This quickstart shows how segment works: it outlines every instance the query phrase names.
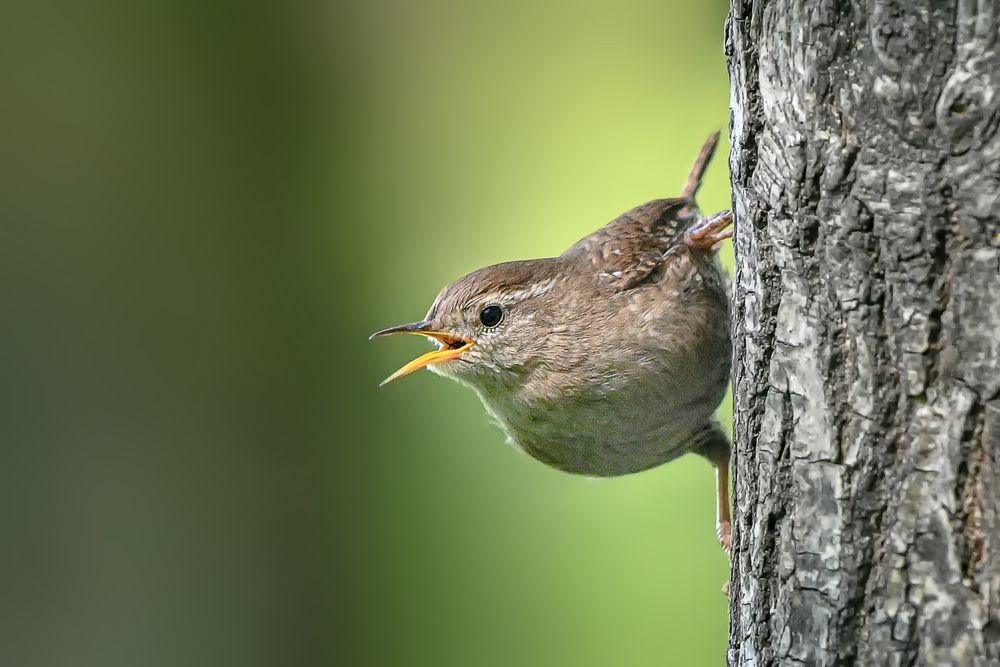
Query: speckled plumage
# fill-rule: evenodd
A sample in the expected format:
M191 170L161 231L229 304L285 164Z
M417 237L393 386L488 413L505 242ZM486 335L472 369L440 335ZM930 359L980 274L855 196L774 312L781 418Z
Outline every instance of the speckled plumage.
M512 442L538 460L564 471L593 476L623 475L654 467L695 449L722 467L728 462L728 441L711 418L727 387L730 364L730 336L726 282L713 248L727 235L728 212L705 220L695 205L694 196L718 136L713 136L703 149L680 198L655 200L634 208L576 243L559 257L503 263L475 271L442 290L419 327L470 342L471 347L429 369L472 387ZM478 319L486 306L500 306L504 318L494 327L484 327Z
M730 355L727 296L724 278L714 254L693 250L683 242L684 232L700 218L688 199L663 199L640 205L579 242L557 258L504 263L476 271L445 289L425 318L478 344L457 360L431 366L433 371L470 385L513 443L541 461L568 472L604 476L633 473L668 461L699 445L728 382ZM505 309L505 321L496 331L476 332L474 315L487 304L498 304Z

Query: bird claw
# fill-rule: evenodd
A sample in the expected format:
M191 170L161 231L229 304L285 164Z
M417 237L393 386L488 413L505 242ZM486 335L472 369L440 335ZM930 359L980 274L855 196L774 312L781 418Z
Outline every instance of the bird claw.
M733 236L733 230L730 226L732 222L732 211L723 211L707 218L703 218L686 230L684 237L685 244L692 249L707 252L718 249L722 241Z
M716 533L720 543L727 556L730 554L731 542L731 522L722 522L717 525ZM730 582L726 581L721 591L724 596L728 598L730 593Z
M727 521L728 522L722 522L717 524L717 528L716 530L718 539L724 551L728 554L730 553L731 541L731 523Z

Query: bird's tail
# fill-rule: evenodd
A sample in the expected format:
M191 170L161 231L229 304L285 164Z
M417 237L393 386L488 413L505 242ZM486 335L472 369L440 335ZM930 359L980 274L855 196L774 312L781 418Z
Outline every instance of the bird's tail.
M710 135L702 147L689 174L681 194L682 197L693 201L698 190L700 188L703 176L713 155L721 133L717 131Z

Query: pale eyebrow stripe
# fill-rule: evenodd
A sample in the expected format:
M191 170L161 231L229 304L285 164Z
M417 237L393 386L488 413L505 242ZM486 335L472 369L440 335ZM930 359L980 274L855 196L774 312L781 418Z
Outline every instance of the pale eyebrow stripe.
M516 301L541 296L551 291L556 286L556 281L554 278L543 281L524 289L502 295L506 301ZM486 302L496 301L500 301L500 298L491 298ZM490 297L498 297L502 294L494 294Z

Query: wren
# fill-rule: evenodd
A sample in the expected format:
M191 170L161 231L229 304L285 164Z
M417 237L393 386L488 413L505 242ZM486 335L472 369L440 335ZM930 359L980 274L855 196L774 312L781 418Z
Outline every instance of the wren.
M405 333L433 339L439 348L414 360L385 380L384 384L423 367L471 387L511 441L540 462L570 473L604 477L635 473L668 462L690 451L705 457L716 467L717 535L726 551L731 540L728 492L729 440L712 416L723 398L729 380L731 348L727 282L715 252L722 241L732 235L728 210L704 218L694 200L718 140L717 132L704 143L679 198L654 200L636 207L574 244L559 257L501 263L468 274L442 290L422 321L378 331L372 337Z

